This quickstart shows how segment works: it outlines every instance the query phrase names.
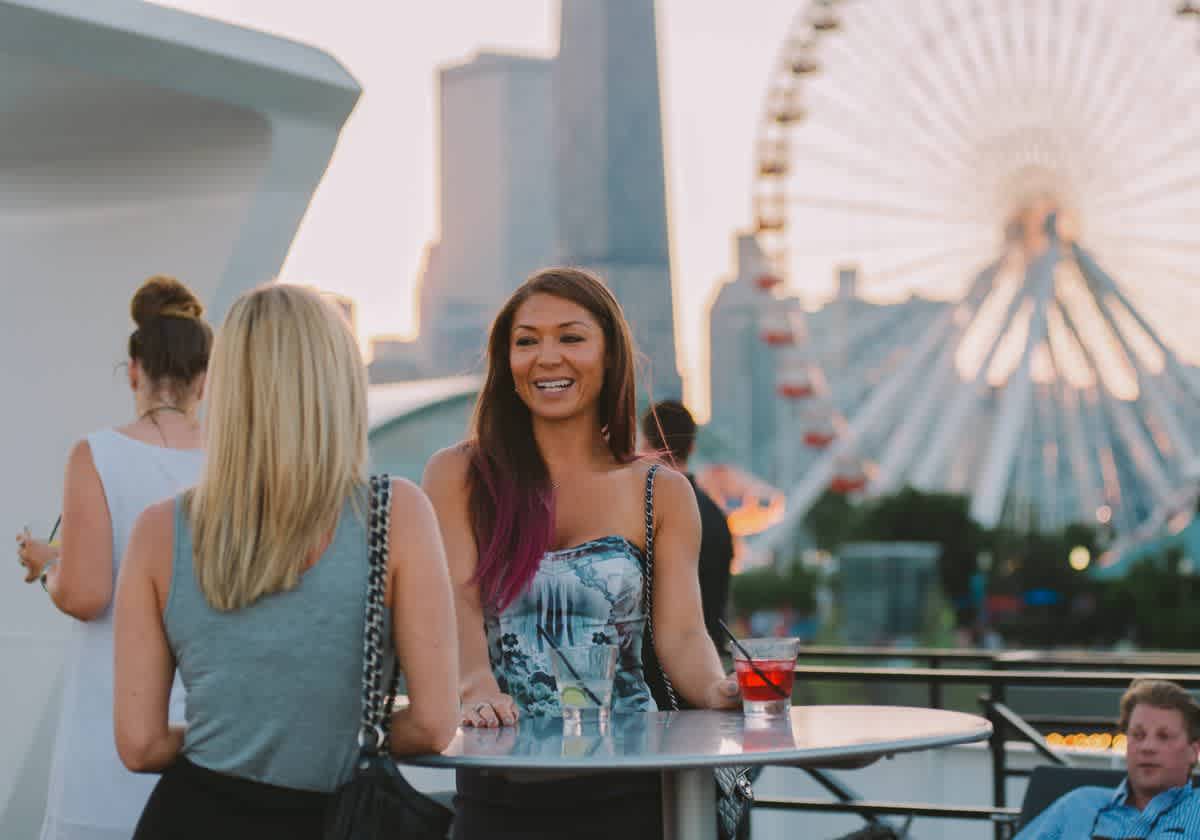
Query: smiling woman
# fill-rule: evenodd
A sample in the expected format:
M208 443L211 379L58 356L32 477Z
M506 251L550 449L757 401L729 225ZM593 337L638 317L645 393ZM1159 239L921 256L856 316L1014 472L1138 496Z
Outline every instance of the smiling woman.
M472 440L437 454L426 469L424 484L436 509L447 548L460 631L461 721L470 727L512 726L519 717L558 717L563 711L549 652L603 644L617 649L610 704L615 712L645 712L657 708L650 684L658 673L656 653L677 689L694 707L725 708L738 706L737 683L725 677L703 622L697 572L700 524L695 495L683 474L657 468L635 456L636 408L633 345L628 324L615 298L597 277L575 268L552 268L535 274L513 294L495 319L489 340L487 375L476 406ZM456 839L560 837L563 808L571 808L579 837L658 838L661 830L659 780L654 773L613 774L601 786L579 778L538 782L462 771L458 780ZM647 644L645 605L652 585L662 595L654 600L653 644Z

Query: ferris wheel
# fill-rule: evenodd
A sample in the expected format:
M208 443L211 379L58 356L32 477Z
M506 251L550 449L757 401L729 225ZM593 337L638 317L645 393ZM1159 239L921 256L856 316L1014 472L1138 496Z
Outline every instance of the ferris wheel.
M1179 504L1193 504L1200 471L1200 376L1200 340L1191 326L1200 316L1200 107L1200 3L1195 0L812 0L802 5L783 41L767 89L756 152L752 228L767 262L755 283L769 304L761 325L763 348L777 357L777 393L789 425L777 437L791 470L787 517L765 540L779 539L825 490L876 495L905 485L970 493L973 515L987 526L1030 509L1043 526L1090 520L1130 531ZM833 299L838 273L854 297L893 303L914 294L944 302L903 320L850 307L841 321L815 335L812 305Z

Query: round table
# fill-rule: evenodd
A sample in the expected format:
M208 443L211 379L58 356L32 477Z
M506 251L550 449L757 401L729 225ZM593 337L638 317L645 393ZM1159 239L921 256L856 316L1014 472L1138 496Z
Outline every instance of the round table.
M659 769L663 778L664 837L668 839L708 840L716 837L715 790L710 767L733 765L823 765L872 760L888 755L983 740L993 732L990 723L980 716L935 709L886 706L794 706L789 717L772 720L745 718L741 713L698 710L613 715L606 728L593 723L572 729L559 718L524 719L515 726L492 729L460 728L450 746L441 754L407 758L404 762L423 766L522 771L561 771L574 774Z

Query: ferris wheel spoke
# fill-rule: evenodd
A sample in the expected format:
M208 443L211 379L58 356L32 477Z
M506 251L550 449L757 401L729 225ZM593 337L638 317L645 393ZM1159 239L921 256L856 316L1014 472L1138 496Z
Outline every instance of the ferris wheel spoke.
M1134 24L1126 23L1126 19L1111 21L1107 29L1110 39L1106 42L1104 70L1108 73L1099 84L1092 86L1094 109L1093 129L1088 135L1097 142L1097 150L1111 134L1110 120L1114 114L1127 114L1137 102L1130 99L1131 85L1141 80L1149 66L1157 64L1152 56L1148 60L1140 46L1145 43L1164 44L1169 38L1168 26L1173 26L1173 21L1163 18L1158 19L1152 30L1145 29L1145 19L1139 16ZM1143 23L1142 27L1137 27L1136 23Z
M906 17L911 34L910 41L918 41L916 49L909 49L903 43L900 49L909 55L900 66L885 76L893 87L909 97L912 108L919 109L928 123L938 127L957 159L962 160L970 145L970 124L962 110L962 98L949 91L946 82L957 77L952 68L942 66L948 61L946 44L954 42L944 37L934 38L934 32L945 29L946 21L940 26L930 22L924 13L925 5L916 4L916 13ZM892 32L892 38L904 22L893 17L890 22L881 20L880 24ZM898 10L886 4L880 8L893 12ZM884 32L885 42L889 33Z
M1067 308L1062 306L1061 311L1064 322L1085 360L1096 376L1102 403L1127 451L1133 460L1136 471L1159 503L1167 501L1171 493L1169 480L1158 458L1158 453L1128 404L1116 397L1104 376L1088 343L1084 341L1081 332Z
M988 74L971 18L972 8L951 7L952 10L947 13L947 23L954 35L951 39L956 46L956 54L960 57L962 65L967 71L963 79L964 85L964 107L971 103L979 102L987 84Z
M1200 172L1174 177L1170 181L1155 183L1132 191L1120 193L1109 201L1103 202L1102 206L1109 208L1127 207L1131 204L1161 201L1164 196L1174 195L1181 192L1190 193L1200 190Z
M1132 366L1141 395L1162 424L1173 449L1181 457L1183 465L1189 465L1196 461L1197 453L1188 434L1184 430L1184 424L1175 413L1159 386L1157 379L1148 375L1145 367L1132 345L1104 292L1116 288L1116 283L1092 260L1080 261L1080 268L1088 282L1102 292L1094 296L1101 314L1127 361ZM1126 306L1125 311L1130 314L1130 308Z
M838 88L836 98L831 88L822 88L814 94L814 107L820 108L829 119L858 127L860 137L869 138L869 142L878 142L877 129L873 124L884 104L877 96L869 93L877 85L860 76L860 84L850 89ZM912 111L906 108L895 113L903 122L896 125L903 142L902 148L909 158L923 168L938 172L945 172L949 178L956 167L961 168L961 162L947 156L927 136L928 132L926 127L915 122Z
M863 44L872 58L872 65L878 69L874 75L878 82L866 88L873 94L872 101L875 108L885 107L889 101L902 103L905 110L916 121L910 123L916 131L930 135L935 154L948 165L964 170L970 170L962 154L968 145L963 126L955 123L953 118L946 119L946 106L942 103L941 114L929 95L932 87L924 76L924 63L908 59L904 60L899 66L883 64L879 59L884 52L888 38L896 39L899 32L904 32L908 40L923 40L919 29L913 34L914 25L907 19L890 19L890 27L882 15L863 27L865 36L874 36L874 40ZM879 13L895 11L887 4L880 4ZM869 45L877 45L883 43L871 50ZM918 87L926 95L921 97Z
M792 146L793 158L805 163L818 162L861 178L866 182L874 185L887 184L903 191L919 189L920 183L899 176L881 168L864 158L853 158L836 154L827 144L819 145L803 142L794 142Z
M1077 261L1084 265L1095 266L1097 270L1092 273L1098 276L1102 292L1112 295L1121 305L1163 355L1165 367L1168 372L1196 402L1200 407L1200 385L1181 368L1177 355L1142 314L1139 307L1134 305L1119 284L1106 274L1098 270L1099 266L1087 251L1076 246Z
M1153 237L1115 231L1105 232L1105 238L1120 242L1134 242L1156 250L1179 251L1190 253L1200 253L1200 242L1192 240L1166 239L1159 237Z
M1162 168L1176 162L1200 144L1200 129L1184 125L1183 130L1187 132L1187 136L1181 138L1163 150L1161 142L1156 148L1140 155L1131 155L1128 159L1130 168L1139 174L1134 176L1136 181L1141 181L1151 173L1158 172ZM1106 194L1119 193L1120 188L1111 188ZM1171 141L1177 133L1168 133L1166 140ZM1153 153L1154 157L1146 158L1146 153ZM1196 95L1200 98L1200 87Z
M1130 32L1129 16L1114 16L1113 6L1096 9L1096 33L1091 42L1099 55L1093 56L1089 66L1084 68L1089 80L1082 93L1081 106L1082 120L1090 128L1084 138L1085 146L1084 154L1094 159L1096 143L1103 138L1097 137L1095 129L1099 126L1104 111L1110 102L1109 97L1119 84L1121 76L1128 71L1128 65L1122 51L1130 37L1142 37L1141 33Z
M1087 454L1099 447L1090 446L1089 436L1082 417L1080 393L1070 382L1064 362L1055 348L1055 340L1049 340L1047 348L1058 394L1058 401L1064 434L1061 436L1075 484L1080 521L1091 521L1103 502L1103 495L1093 461ZM1051 339L1058 337L1060 341L1069 340L1066 336L1059 307L1056 302L1050 309Z
M1136 123L1140 104L1145 101L1144 94L1138 92L1146 90L1148 82L1156 77L1162 78L1165 64L1178 58L1170 47L1164 47L1146 60L1137 60L1142 57L1125 56L1126 66L1135 67L1133 72L1125 74L1123 87L1118 91L1114 91L1107 110L1096 126L1094 136L1098 139L1095 154L1102 157L1119 158L1119 152L1124 148L1130 127ZM1150 38L1149 43L1170 44L1171 30L1177 27L1174 21L1168 20Z
M924 1L917 5L922 27L929 33L942 23L942 37L938 39L939 56L946 65L940 73L933 74L933 83L941 82L942 101L953 119L960 134L968 139L972 122L970 105L974 100L970 89L979 87L973 66L968 66L962 51L965 42L958 30L959 22L955 15L956 9L953 4L937 3L933 9ZM939 7L942 18L939 22Z
M960 263L969 262L977 262L979 253L974 246L952 248L936 251L883 272L877 273L874 279L878 281L889 280L895 280L929 268L953 261Z
M861 42L857 51L843 50L841 54L847 63L857 68L856 77L844 79L844 83L838 91L841 99L859 103L855 110L861 115L877 117L881 107L880 90L889 80L888 67L879 62L879 50L873 37L876 29L871 22L862 22L860 26ZM887 105L909 127L911 136L905 136L905 142L922 151L929 164L935 168L943 168L954 163L938 147L927 139L931 128L928 115L920 103L904 92ZM897 111L896 105L903 106Z
M950 209L943 211L930 209L912 205L889 204L885 202L851 199L834 196L824 196L801 193L794 193L790 197L792 203L818 208L855 211L875 216L918 219L952 223L973 223L979 220L965 219Z
M1147 269L1168 274L1191 285L1200 285L1200 273L1193 265L1180 263L1172 263L1159 252L1149 252L1142 250L1136 257L1126 256L1120 260L1122 264L1145 275Z

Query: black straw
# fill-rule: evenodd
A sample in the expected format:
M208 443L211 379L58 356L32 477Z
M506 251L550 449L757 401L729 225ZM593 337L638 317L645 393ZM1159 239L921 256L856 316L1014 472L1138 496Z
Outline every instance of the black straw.
M722 619L718 619L718 624L734 646L740 651L745 658L753 672L758 676L778 694L781 698L790 700L791 696L784 689L774 682L754 663L754 659L739 641Z
M52 542L61 523L62 518L60 513L57 519L49 536L47 539L47 543Z
M579 685L592 701L600 708L604 705L600 700L584 682L582 678L545 630L538 624L537 631L559 657L573 678L579 681Z

